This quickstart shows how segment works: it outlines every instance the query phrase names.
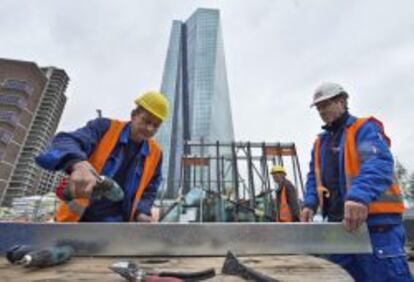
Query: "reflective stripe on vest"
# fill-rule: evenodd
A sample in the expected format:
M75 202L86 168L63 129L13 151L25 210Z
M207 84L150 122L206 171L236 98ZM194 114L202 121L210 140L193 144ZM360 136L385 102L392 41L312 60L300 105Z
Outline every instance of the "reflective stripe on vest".
M385 133L381 122L373 117L367 118L359 118L350 126L346 129L344 153L345 166L346 182L347 190L351 187L353 179L359 175L360 169L360 161L359 161L356 143L356 135L360 127L368 121L371 121L377 124L381 130L381 133L389 147L390 145L390 140ZM399 185L395 181L395 177L393 182L381 195L379 199L373 202L368 206L370 214L387 213L404 213L404 207L401 192Z
M89 159L90 164L94 167L97 173L100 174L106 162L116 145L120 135L126 123L114 120L111 120L110 126L109 128L100 141ZM133 220L136 212L136 207L154 173L160 158L161 151L154 139L148 139L149 149L149 155L145 158L143 173L139 182L136 193L131 213L130 221ZM60 202L56 215L56 221L61 222L74 222L79 221L82 216L84 211L89 204L89 199L81 198L72 201L68 204L63 201Z
M373 117L368 118L358 118L353 124L346 128L345 133L344 158L345 168L346 188L349 189L352 185L353 179L359 175L360 165L356 142L356 134L362 125L369 120L374 122L381 128L381 132L388 145L390 145L390 139L385 134L382 123ZM400 188L394 178L394 183L384 191L379 199L373 202L368 205L369 214L392 213L404 213L404 208ZM320 137L318 137L315 143L314 152L314 168L317 185L321 178L320 164Z
M287 189L285 185L282 185L281 187L281 191L280 202L279 200L280 205L278 213L278 221L281 222L291 222L293 221L293 217L289 206L288 204L287 195Z

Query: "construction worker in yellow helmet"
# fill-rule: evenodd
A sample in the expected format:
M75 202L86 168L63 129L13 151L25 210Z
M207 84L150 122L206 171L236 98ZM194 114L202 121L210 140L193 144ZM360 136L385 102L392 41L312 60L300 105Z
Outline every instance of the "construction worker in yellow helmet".
M168 117L169 103L164 95L156 91L149 91L138 97L135 101L135 107L131 113L130 121L121 121L101 117L90 121L83 127L71 132L62 132L57 134L52 141L48 149L39 155L36 159L37 164L46 169L55 171L60 170L68 174L69 186L61 189L70 189L75 199L75 206L62 201L56 213L55 221L86 222L113 222L136 221L147 222L154 221L151 215L151 210L162 179L161 171L162 155L161 149L153 137L161 125ZM91 196L98 180L96 175L101 175L111 178L120 185L124 193L124 198L117 203L105 198L96 199ZM76 207L83 207L82 214Z
M281 165L274 165L271 169L271 174L276 185L277 185L276 189L274 207L274 217L277 222L296 222L300 220L300 210L298 198L296 189L294 185L286 178L286 172L285 168Z

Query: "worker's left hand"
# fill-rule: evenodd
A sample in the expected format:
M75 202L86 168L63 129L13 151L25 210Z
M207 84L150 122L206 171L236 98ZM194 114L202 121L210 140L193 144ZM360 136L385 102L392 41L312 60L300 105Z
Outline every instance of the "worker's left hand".
M150 216L143 213L139 213L137 217L137 221L140 222L156 222L155 219Z
M313 222L314 212L311 208L306 207L301 211L300 216L300 221L303 222Z
M348 231L352 232L358 229L358 227L366 221L368 214L368 207L365 205L361 203L349 200L345 202L344 211L344 221L345 229Z

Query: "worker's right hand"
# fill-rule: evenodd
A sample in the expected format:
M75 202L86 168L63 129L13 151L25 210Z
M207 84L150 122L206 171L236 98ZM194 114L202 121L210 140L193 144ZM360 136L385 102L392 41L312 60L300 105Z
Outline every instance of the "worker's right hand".
M97 179L93 172L94 172L94 169L88 161L81 161L76 163L72 167L72 172L69 179L70 187L73 198L89 198L97 182Z
M368 207L364 204L357 202L349 200L348 199L345 203L344 210L344 224L347 231L352 232L356 231L359 227L361 225L366 221L368 214Z
M313 220L314 215L314 211L310 208L306 207L302 209L300 216L300 221L303 222L312 222Z

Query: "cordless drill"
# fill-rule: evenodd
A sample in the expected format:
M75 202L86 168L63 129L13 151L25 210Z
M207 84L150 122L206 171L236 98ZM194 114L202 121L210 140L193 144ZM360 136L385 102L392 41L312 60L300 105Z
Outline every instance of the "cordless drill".
M42 248L38 248L28 245L17 245L8 250L6 256L9 262L15 264L20 264L26 267L37 267L39 268L48 267L61 264L67 261L73 256L74 250L72 247L64 245L65 246L57 246Z
M111 201L118 202L122 200L124 196L124 193L121 187L117 183L117 182L105 176L95 175L97 182L93 190L91 197L93 199L99 199L106 198ZM66 202L71 202L74 198L70 189L69 184L64 190L62 199Z
M124 193L121 187L112 179L105 176L101 176L92 171L92 172L96 178L97 182L93 190L91 197L93 199L97 199L106 198L114 202L118 202L122 200L124 196ZM70 183L67 177L63 177L58 185L56 189L56 195L61 199L68 203L75 199L74 198L72 192L70 188Z

